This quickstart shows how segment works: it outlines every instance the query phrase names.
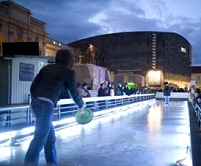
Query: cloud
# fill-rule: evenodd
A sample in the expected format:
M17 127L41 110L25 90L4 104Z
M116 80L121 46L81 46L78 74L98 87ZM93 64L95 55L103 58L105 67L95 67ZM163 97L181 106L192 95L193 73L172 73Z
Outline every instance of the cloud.
M155 31L174 32L180 34L185 38L193 45L193 49L196 61L201 64L201 60L199 57L201 40L200 42L201 13L196 12L195 9L199 9L201 6L199 0L194 0L192 3L187 0L179 1L181 0L170 0L166 1L162 0L111 0L103 0L99 1L89 0L58 0L60 1L52 0L36 0L32 1L22 0L12 0L15 2L20 4L32 12L34 17L46 23L46 31L50 33L50 37L65 43L67 43L89 37L111 33L133 31Z

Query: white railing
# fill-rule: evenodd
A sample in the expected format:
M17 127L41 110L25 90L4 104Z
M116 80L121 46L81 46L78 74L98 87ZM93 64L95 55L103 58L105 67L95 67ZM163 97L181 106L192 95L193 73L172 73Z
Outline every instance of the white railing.
M197 101L192 100L191 103L194 109L195 116L197 117L197 120L200 131L201 129L201 108L199 104L197 103L195 102Z
M151 104L155 99L155 94L142 94L138 95L125 96L103 97L92 97L83 99L87 106L93 110L94 114L94 120L103 117L118 113L129 109L134 107L141 106L145 106ZM16 106L0 108L0 113L6 111L8 112L7 116L10 117L14 111L18 111L19 113L18 119L25 119L20 117L20 113L26 114L27 121L18 125L12 125L13 121L11 117L9 121L7 117L5 128L3 125L0 131L0 146L11 145L18 145L20 140L28 139L33 136L34 131L34 127L33 122L34 122L34 118L31 113L29 104L21 106ZM73 125L77 125L74 115L77 110L77 106L74 103L72 99L63 99L58 102L57 108L55 108L54 118L53 125L56 131Z
M4 107L0 107L0 133L1 137L0 140L0 144L5 142L9 142L9 144L15 145L17 140L28 136L32 134L34 130L33 127L34 118L30 107L28 103L24 105L16 105ZM87 98L83 98L84 102L85 102L87 107L93 110L95 116L98 116L93 118L96 118L102 116L107 116L105 111L108 110L108 111L112 110L112 113L118 112L119 109L115 107L125 107L128 105L145 101L151 101L155 98L155 94L138 94L140 95L123 96L93 97ZM53 126L57 129L73 124L75 121L74 115L77 110L77 107L72 99L63 99L58 102L56 109L55 107ZM65 123L62 122L64 119Z
M110 97L112 96L102 97L97 97L83 98L84 102L86 103L87 107L93 110L94 112L97 111L114 107L116 107L133 103L141 101L149 100L155 98L155 94L138 94L140 95L122 96L116 96ZM34 118L31 112L31 110L29 104L24 104L26 105L15 105L4 107L0 107L0 128L8 128L11 126L15 126L20 124L23 125L27 124L28 125L33 123L34 122ZM58 103L54 113L54 120L57 120L63 117L70 116L74 115L77 110L77 106L72 99L63 99L58 102Z
M171 92L170 99L188 99L189 97L189 92ZM159 99L164 98L164 93L162 92L156 92L156 99Z

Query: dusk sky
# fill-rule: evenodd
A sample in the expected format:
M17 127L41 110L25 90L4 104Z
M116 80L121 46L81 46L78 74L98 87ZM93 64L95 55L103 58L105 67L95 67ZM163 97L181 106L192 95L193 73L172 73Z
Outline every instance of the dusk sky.
M149 31L170 32L174 32L179 34L188 40L193 47L193 65L201 65L201 11L201 4L200 0L191 0L193 1L185 0L12 0L15 2L31 11L32 16L46 23L46 30L50 35L49 37L64 43L68 43L85 38L105 34L121 32Z

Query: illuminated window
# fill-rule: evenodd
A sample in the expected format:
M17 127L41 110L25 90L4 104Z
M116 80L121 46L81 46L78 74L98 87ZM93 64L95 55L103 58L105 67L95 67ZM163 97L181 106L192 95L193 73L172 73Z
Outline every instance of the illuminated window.
M150 70L148 73L148 85L161 85L161 71L154 70Z
M186 48L181 47L181 52L187 53L186 52Z

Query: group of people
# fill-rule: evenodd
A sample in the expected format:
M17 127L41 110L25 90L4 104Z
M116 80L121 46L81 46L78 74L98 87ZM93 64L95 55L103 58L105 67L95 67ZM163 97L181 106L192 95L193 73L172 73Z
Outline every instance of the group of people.
M147 92L146 86L140 89L141 88L134 88L136 87L129 88L127 83L123 84L119 83L118 84L115 88L115 85L110 82L106 80L104 82L100 84L100 86L98 90L97 96L99 97L104 96L116 96L129 95L127 96L134 94L143 94ZM88 84L84 82L82 85L79 83L77 83L77 89L80 95L85 98L86 97L91 97L90 91L90 88Z
M104 96L115 96L128 95L135 94L136 90L134 88L130 89L129 89L127 84L126 83L123 87L121 83L119 83L117 87L113 86L115 85L107 81L105 81L99 85L101 86L99 87L97 96L99 97ZM85 98L86 97L91 97L91 95L89 91L90 89L89 85L87 83L83 83L82 85L79 83L77 83L77 89L80 95Z
M130 93L128 87L123 87L122 84L119 83L117 87L115 88L114 84L111 83L107 81L104 81L101 85L100 83L100 87L98 91L98 96L117 96L126 95L130 95Z
M126 83L123 87L121 83L118 83L117 87L113 86L115 85L107 81L104 81L104 82L100 84L100 87L98 91L98 95L96 96L117 96L128 95L128 96L132 94L135 94L136 92L137 91L133 88L129 89L128 85Z
M147 88L141 88L141 90L138 88L130 88L129 89L128 84L121 85L123 84L119 83L118 83L117 87L113 86L115 85L105 80L104 82L100 84L100 87L99 87L97 96L99 97L106 96L117 96L128 95L145 93L146 89ZM165 105L169 105L169 100L172 90L173 92L171 85L165 82L163 92L165 100ZM89 97L91 96L89 90L88 84L87 83L83 83L82 86L78 83L78 90L81 96L84 97ZM199 101L201 104L201 94L199 90L199 97L200 95ZM192 92L193 90L195 88L192 88Z
M195 87L195 85L192 85L189 91L189 96L190 100L198 104L199 107L201 107L201 90L200 89Z

